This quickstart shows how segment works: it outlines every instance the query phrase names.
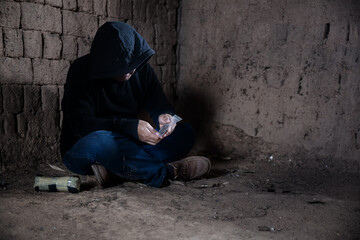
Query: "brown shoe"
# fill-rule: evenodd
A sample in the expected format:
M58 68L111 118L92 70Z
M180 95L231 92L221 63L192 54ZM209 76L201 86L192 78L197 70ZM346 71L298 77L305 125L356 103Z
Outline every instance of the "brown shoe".
M208 158L200 156L190 156L178 161L170 163L168 164L174 167L175 179L180 178L178 179L187 180L192 180L200 177L210 172L211 166L210 160Z
M114 185L114 183L110 176L109 175L107 170L102 165L98 164L92 164L91 167L94 173L96 179L98 183L101 187L108 187Z

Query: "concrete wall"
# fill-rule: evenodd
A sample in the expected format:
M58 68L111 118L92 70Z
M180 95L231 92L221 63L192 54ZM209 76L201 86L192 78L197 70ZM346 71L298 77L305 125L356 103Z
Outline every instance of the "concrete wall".
M246 157L252 153L281 154L284 160L295 158L346 160L354 160L360 163L360 2L348 0L321 0L317 1L289 0L274 1L262 0L183 0L180 7L179 42L179 80L177 86L178 108L185 116L190 117L204 137L200 148L214 149L225 154L240 154Z
M43 162L51 162L60 160L58 139L62 114L60 104L63 93L63 88L70 63L78 57L87 54L90 48L93 36L100 25L106 21L125 21L137 29L147 40L149 44L157 53L150 61L164 87L167 95L172 99L175 78L177 34L176 29L178 0L154 0L43 0L5 1L1 0L0 5L0 167L0 171L30 167Z

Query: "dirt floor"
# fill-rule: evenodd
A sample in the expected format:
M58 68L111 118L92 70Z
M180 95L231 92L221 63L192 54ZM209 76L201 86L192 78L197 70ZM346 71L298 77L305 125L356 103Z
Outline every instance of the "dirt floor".
M0 195L0 239L175 239L330 239L360 239L360 175L358 170L333 168L323 163L316 166L296 163L290 160L279 162L274 158L253 162L227 158L221 160L222 164L215 164L212 172L206 178L191 182L173 182L170 186L160 189L145 186L138 183L124 183L117 186L105 189L96 186L93 178L89 176L82 176L84 184L81 192L76 194L60 192L36 192L33 188L35 174L58 175L68 174L53 170L47 165L41 166L37 171L19 175L2 175Z

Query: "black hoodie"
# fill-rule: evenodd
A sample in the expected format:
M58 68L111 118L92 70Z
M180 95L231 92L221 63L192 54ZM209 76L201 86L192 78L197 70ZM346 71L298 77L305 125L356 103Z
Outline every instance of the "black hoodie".
M81 138L94 131L101 130L113 131L138 140L137 128L139 112L142 108L148 111L154 122L158 125L158 115L165 113L173 113L173 109L165 97L156 75L147 61L154 53L145 40L128 24L119 22L107 22L99 28L96 34L89 54L77 59L71 64L64 89L64 96L62 101L63 121L60 142L62 156ZM121 82L114 79L129 73L135 69L137 70L128 81Z

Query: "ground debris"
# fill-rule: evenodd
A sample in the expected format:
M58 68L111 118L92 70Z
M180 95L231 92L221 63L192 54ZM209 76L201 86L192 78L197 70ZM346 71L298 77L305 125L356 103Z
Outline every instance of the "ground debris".
M250 173L251 174L256 172L247 168L243 167L244 168L239 168L237 171L237 172L242 173Z
M4 190L6 190L8 185L8 183L3 179L1 179L0 182L0 188Z
M48 164L51 169L62 172L65 172L65 170L57 166L50 164Z
M182 186L185 186L184 182L179 181L175 180L174 181L170 180L169 180L171 184Z
M196 188L213 188L218 187L229 184L229 182L216 182L218 183L210 184L203 184L195 186L193 187Z
M313 199L313 200L306 202L309 204L325 204L325 202L319 200Z
M275 228L266 226L258 226L258 230L261 231L267 231L274 232L275 230Z
M293 239L295 235L302 239L311 239L315 236L319 239L356 239L360 234L357 221L360 213L358 187L359 177L356 175L351 182L338 182L339 178L306 170L302 172L271 168L266 165L254 168L255 174L243 174L236 165L234 173L241 177L229 176L231 168L222 168L213 172L220 174L196 180L184 182L176 181L163 188L146 187L134 182L125 182L113 187L103 189L97 185L76 195L60 194L35 194L33 190L33 172L24 175L0 176L0 183L9 183L8 190L0 190L0 219L6 219L6 224L0 227L1 239L19 239L23 236L40 239L72 239L74 235L79 240L99 238L104 239L122 239L137 238L158 239L187 239L191 238L204 239ZM316 186L311 185L315 176L318 181L328 179L332 181L327 184ZM39 169L45 175L55 172L46 165ZM84 182L90 181L97 184L94 176L84 176ZM118 231L119 226L131 226L132 231ZM59 208L63 209L62 217L55 210ZM162 228L169 223L177 228ZM309 205L320 204L319 200L327 205ZM164 229L160 233L155 229Z

